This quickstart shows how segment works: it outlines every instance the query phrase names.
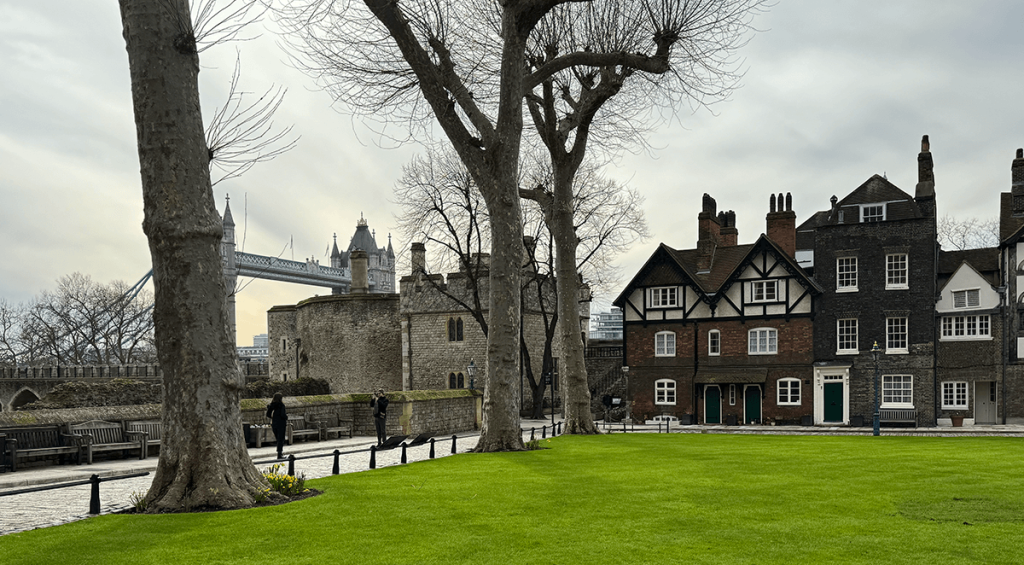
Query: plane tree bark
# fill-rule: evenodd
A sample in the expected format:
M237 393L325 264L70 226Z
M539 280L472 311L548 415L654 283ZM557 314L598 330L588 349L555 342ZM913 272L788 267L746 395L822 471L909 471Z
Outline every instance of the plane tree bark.
M240 400L243 379L235 364L234 345L229 337L224 281L218 248L222 234L221 220L214 205L209 170L209 151L205 142L198 92L199 56L187 0L120 0L124 39L128 53L145 210L143 228L149 242L153 265L155 334L159 360L164 372L164 399L161 421L166 432L154 480L146 498L149 512L184 511L203 508L241 508L253 505L255 491L269 486L250 460L242 434Z

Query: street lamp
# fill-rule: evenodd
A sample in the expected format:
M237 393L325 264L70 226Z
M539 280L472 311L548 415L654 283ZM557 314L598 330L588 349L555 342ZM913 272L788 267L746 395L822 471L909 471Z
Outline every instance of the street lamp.
M471 360L468 366L467 370L469 377L470 385L470 389L475 389L475 380L474 382L475 372L476 368L473 360Z
M626 392L626 407L625 420L631 421L631 397L628 380L629 366L622 366L622 372L625 378Z
M875 403L873 421L873 436L880 436L880 398L879 394L880 378L879 363L880 349L876 340L871 350L871 354L874 362L875 372Z

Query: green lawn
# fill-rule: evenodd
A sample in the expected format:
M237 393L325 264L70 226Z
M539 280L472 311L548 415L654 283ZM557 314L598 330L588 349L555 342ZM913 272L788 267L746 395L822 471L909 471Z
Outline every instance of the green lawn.
M1019 563L1024 561L1024 442L1011 438L809 437L780 436L616 434L596 437L561 437L542 443L551 449L532 452L459 456L310 481L325 494L300 502L255 510L187 515L139 516L107 515L63 526L0 537L0 563L66 564L171 563L387 564L392 563L626 564L645 563Z

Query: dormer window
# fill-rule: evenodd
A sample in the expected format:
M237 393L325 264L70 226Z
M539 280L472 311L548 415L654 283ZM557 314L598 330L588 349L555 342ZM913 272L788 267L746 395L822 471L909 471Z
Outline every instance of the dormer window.
M861 223L880 222L886 220L885 215L886 209L885 204L869 204L865 205L861 205Z
M954 308L977 308L980 304L980 289L971 289L967 290L953 291Z

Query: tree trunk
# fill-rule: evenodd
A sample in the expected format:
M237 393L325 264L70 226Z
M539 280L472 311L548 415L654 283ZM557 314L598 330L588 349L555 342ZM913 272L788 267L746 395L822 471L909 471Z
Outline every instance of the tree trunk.
M574 228L572 179L575 173L575 167L569 172L557 163L553 163L555 173L552 208L551 213L545 216L551 219L547 226L555 241L555 256L558 322L557 326L562 349L562 366L561 370L563 407L565 420L565 434L600 434L593 419L579 315L580 293L580 281L576 264L577 236Z
M156 475L146 498L149 512L184 511L201 508L241 508L253 505L255 489L269 486L250 460L242 434L240 405L241 375L235 363L234 345L229 338L222 267L218 249L223 229L213 199L197 86L199 65L187 0L119 0L129 61L144 200L144 228L151 250L155 295L154 320L159 362L164 371L162 417L164 433Z

